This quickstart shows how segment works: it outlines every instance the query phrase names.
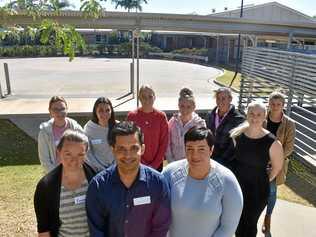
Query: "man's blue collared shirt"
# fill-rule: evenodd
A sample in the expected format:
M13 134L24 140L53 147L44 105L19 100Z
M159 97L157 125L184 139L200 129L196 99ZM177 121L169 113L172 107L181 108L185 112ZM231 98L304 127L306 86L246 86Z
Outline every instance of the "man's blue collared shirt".
M91 237L165 237L168 231L170 223L170 192L166 181L163 175L146 166L142 165L140 167L138 176L130 188L126 188L120 179L116 164L100 173L91 181L87 192L86 206L90 233Z

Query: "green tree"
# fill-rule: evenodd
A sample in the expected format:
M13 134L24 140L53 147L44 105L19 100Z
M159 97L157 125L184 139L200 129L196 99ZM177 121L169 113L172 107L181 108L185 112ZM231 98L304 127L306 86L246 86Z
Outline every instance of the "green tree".
M43 7L45 10L59 12L61 10L73 7L75 7L71 4L70 4L69 0L46 0L44 4L43 3Z
M69 56L69 60L72 61L75 55L75 51L78 49L85 49L85 44L84 40L81 35L77 32L73 26L64 25L60 25L56 22L49 20L44 20L41 24L39 28L41 35L40 41L44 44L49 44L56 47L58 49L62 49L64 53Z
M43 5L43 1L41 0L14 0L16 1L11 1L4 6L3 8L12 14L15 13L17 13L19 11L26 11L28 14L33 16L33 17L38 14L41 9Z
M80 0L81 2L80 12L81 11L85 13L83 14L87 17L92 17L97 18L100 16L101 16L103 9L101 2L105 2L107 0Z
M148 2L148 0L112 0L112 4L113 2L115 5L115 9L117 9L119 7L123 8L129 12L134 9L135 9L137 13L137 11L142 11L142 5L143 3L147 4Z
M74 57L76 51L85 47L85 42L81 35L76 31L74 27L67 25L60 25L58 22L50 20L43 20L40 24L31 29L35 32L40 32L40 39L41 43L55 46L58 50L62 50L65 55L69 56L70 62ZM58 13L59 11L67 6L69 2L66 0L15 0L10 2L0 8L0 15L4 20L9 15L18 14L19 11L26 11L27 15L33 16L34 19L41 14L41 11L46 10L54 11ZM88 17L93 17L97 18L101 16L103 9L101 3L107 0L81 0L81 5L80 10ZM19 45L21 41L21 34L17 31L18 25L15 28L2 26L4 30L0 35L2 39L10 38L14 39Z

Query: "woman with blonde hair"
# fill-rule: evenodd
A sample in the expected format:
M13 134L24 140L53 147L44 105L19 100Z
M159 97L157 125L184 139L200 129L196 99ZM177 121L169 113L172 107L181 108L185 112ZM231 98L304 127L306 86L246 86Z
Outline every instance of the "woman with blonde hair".
M185 152L184 137L185 133L193 127L206 127L205 120L201 118L198 114L194 112L196 106L195 103L195 99L193 95L193 91L188 88L183 88L180 90L178 102L179 112L174 114L168 123L169 131L169 143L168 148L166 154L166 158L169 163L178 160L185 159Z
M276 178L270 182L270 192L268 200L266 213L262 229L263 234L270 234L271 216L276 202L277 196L277 185L284 184L286 177L288 166L290 156L294 149L295 133L295 125L294 121L283 113L284 106L285 102L285 95L278 91L275 91L270 94L269 99L269 108L267 116L267 120L264 124L264 127L277 137L277 139L281 142L284 152L283 156L284 160L283 168Z
M266 116L266 108L264 104L256 102L254 102L248 105L247 120L242 124L231 131L231 136L235 145L235 160L233 170L238 180L242 190L244 199L244 205L241 217L236 232L236 237L255 237L257 233L257 223L261 213L266 206L269 194L269 182L275 179L282 168L283 162L283 151L281 143L277 140L275 136L263 127ZM271 171L268 173L266 168L269 162L271 163Z
M153 106L156 97L154 91L151 86L147 85L142 85L139 91L139 99L142 106L136 110L128 113L127 120L135 122L136 125L139 126L144 134L145 151L141 158L141 162L146 165L151 167L161 172L163 167L163 162L168 144L168 125L167 118L164 112L158 110Z

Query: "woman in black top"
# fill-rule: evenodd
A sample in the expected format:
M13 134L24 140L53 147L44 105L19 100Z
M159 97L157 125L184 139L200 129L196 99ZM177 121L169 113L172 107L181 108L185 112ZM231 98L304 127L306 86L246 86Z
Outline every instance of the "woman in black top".
M231 135L235 143L235 162L233 170L240 184L244 198L244 205L240 221L236 233L236 237L255 237L257 233L257 223L261 213L266 205L269 193L269 181L274 179L281 169L283 161L283 150L280 142L275 139L275 136L265 129L263 127L263 123L266 117L266 109L263 104L255 102L248 105L247 121L235 129L232 130ZM268 175L266 168L269 161L271 162L272 169Z
M88 146L88 138L81 132L70 130L66 130L61 139L57 147L57 151L60 158L60 164L41 179L37 185L34 197L34 205L37 221L38 237L57 237L64 230L63 236L74 236L75 233L72 232L65 234L68 230L76 230L78 233L78 226L74 226L74 224L66 224L67 220L63 217L66 215L71 216L75 214L78 221L83 224L80 227L81 234L77 234L76 236L86 236L89 234L85 209L85 194L88 183L95 174L95 172L89 165L84 162ZM68 204L63 204L61 203L66 200ZM71 197L66 193L71 193Z

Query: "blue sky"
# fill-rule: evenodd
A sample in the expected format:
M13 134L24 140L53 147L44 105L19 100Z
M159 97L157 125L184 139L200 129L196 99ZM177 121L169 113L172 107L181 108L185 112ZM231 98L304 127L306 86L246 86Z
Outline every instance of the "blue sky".
M184 14L195 13L203 15L210 14L213 8L215 8L216 12L220 12L224 10L224 7L228 7L228 10L235 9L240 6L241 0L177 0L148 0L148 4L143 4L143 12L150 12L173 13ZM278 0L278 2L301 12L308 15L312 16L316 15L316 0ZM259 4L274 1L272 0L244 0L244 5L251 4ZM111 0L107 0L107 2L103 4L106 10L110 11L115 10L113 4L111 4ZM69 0L73 3L78 7L80 6L80 0ZM0 0L1 3L10 1L8 0ZM117 9L118 11L123 10L121 9Z
M195 12L195 13L204 15L206 14L210 14L213 8L215 8L217 12L223 11L225 6L229 9L236 9L241 4L241 0L177 0L148 0L148 4L143 4L143 12L150 12L173 13L186 14ZM294 9L300 11L305 14L312 16L316 15L316 0L278 0L278 2ZM244 5L249 4L259 4L269 2L272 0L244 0ZM111 4L111 0L107 0L107 1L104 5L107 11L115 10L113 4ZM78 6L80 2L79 0L70 0L74 3L77 3ZM117 10L122 10L121 8Z

